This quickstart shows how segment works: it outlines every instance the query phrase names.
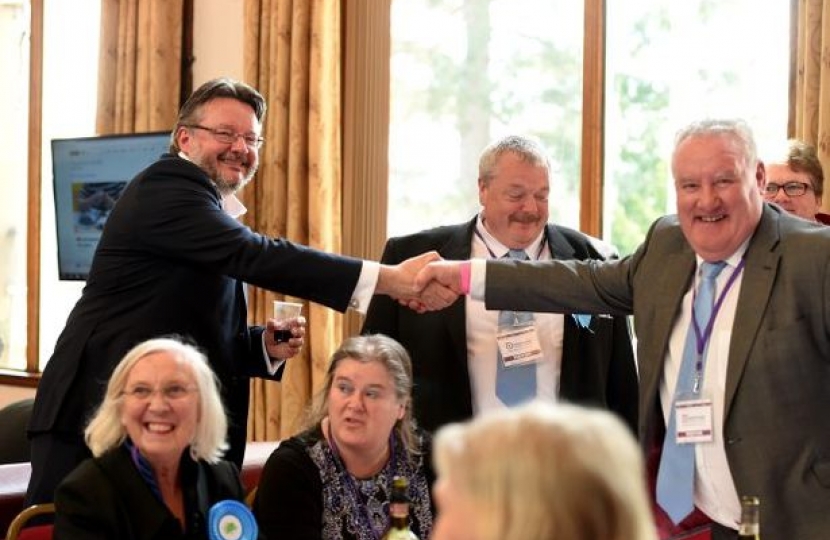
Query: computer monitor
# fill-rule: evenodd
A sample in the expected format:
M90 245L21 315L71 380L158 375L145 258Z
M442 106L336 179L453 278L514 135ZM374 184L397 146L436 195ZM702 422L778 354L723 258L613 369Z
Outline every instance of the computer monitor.
M56 217L59 280L87 280L94 254L108 216L127 184L135 175L168 151L170 136L168 131L94 137L55 139L51 141L53 172L53 188Z

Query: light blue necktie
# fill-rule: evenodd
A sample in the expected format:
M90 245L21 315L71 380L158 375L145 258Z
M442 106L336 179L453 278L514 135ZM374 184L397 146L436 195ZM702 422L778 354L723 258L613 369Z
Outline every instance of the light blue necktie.
M497 361L496 388L496 394L506 406L513 406L533 398L536 394L536 363L512 366L507 368L503 365L502 355L499 351ZM498 319L499 328L526 324L534 319L533 312L500 311ZM527 260L528 257L524 250L510 250L508 254L509 258L519 260Z
M675 390L658 471L656 493L657 501L676 525L681 522L694 509L694 444L677 444L676 433L675 403L679 396L691 394L693 389L697 354L697 341L692 321L690 322ZM705 262L701 263L701 279L695 299L692 314L696 319L701 332L707 325L711 317L714 303L717 277L726 265L723 261L713 263ZM702 354L707 355L708 345Z

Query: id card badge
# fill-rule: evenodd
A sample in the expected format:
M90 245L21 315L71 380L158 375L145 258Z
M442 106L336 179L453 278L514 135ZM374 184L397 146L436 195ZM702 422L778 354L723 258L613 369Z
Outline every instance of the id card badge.
M675 404L676 436L676 443L681 444L713 442L713 415L712 400L705 398L695 398L693 399L678 399Z
M542 359L542 353L535 321L519 326L500 326L497 335L497 343L504 367L509 367L534 363Z

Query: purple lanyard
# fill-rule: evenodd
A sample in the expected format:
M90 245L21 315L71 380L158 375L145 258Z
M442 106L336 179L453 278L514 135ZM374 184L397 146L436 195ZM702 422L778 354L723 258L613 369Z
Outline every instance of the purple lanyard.
M704 353L711 337L715 320L727 294L732 287L745 266L746 259L742 258L740 262L730 276L724 288L719 295L713 307L710 317L705 326L702 335L697 319L694 306L696 297L696 290L693 290L692 311L692 321L696 344L697 359L695 365L695 372L692 392L697 395L700 390L705 358Z
M338 450L334 437L332 436L330 422L328 428L328 442L341 476L344 482L348 487L347 491L352 497L353 503L359 511L359 518L365 524L375 540L380 540L382 534L385 529L381 530L377 530L372 522L365 504L361 500L360 492L352 476L347 470ZM390 454L390 469L395 468L396 462L396 448L394 436L394 431L389 436ZM387 486L391 486L391 479L392 475L387 470Z
M481 240L488 252L491 258L498 259L498 258L486 241L484 237L480 231L477 224L473 231L480 240ZM547 238L547 229L544 229L543 233L543 237L541 242L536 256L533 260L539 260L546 244L548 243ZM551 252L551 258L553 255Z

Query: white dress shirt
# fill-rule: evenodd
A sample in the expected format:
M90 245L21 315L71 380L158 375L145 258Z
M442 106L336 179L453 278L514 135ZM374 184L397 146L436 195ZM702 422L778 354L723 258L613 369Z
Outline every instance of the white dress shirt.
M479 414L491 410L505 408L504 404L496 394L496 379L498 352L496 337L498 326L498 311L485 309L484 302L467 296L465 300L468 365L474 414ZM537 397L552 402L557 399L563 346L564 324L564 316L557 314L535 314L534 318L544 359L536 364ZM476 225L484 240L474 233L472 244L472 258L491 258L489 251L498 257L504 256L509 250L489 233L483 225L479 216ZM545 236L543 231L525 250L530 259L546 260L551 258L549 245L546 241L542 246Z
M725 296L714 322L705 363L702 392L704 397L712 400L713 414L713 441L709 443L697 443L695 449L695 505L713 520L725 526L736 529L740 519L740 502L727 459L723 438L724 401L729 350L737 303L743 276L741 271ZM671 333L660 386L660 399L666 422L671 407L687 333L691 320L693 293L699 282L699 270L702 259L698 256L695 279L683 299L681 309ZM727 266L717 277L715 299L719 298L727 283L739 264L748 244L748 240L738 251L726 260Z

